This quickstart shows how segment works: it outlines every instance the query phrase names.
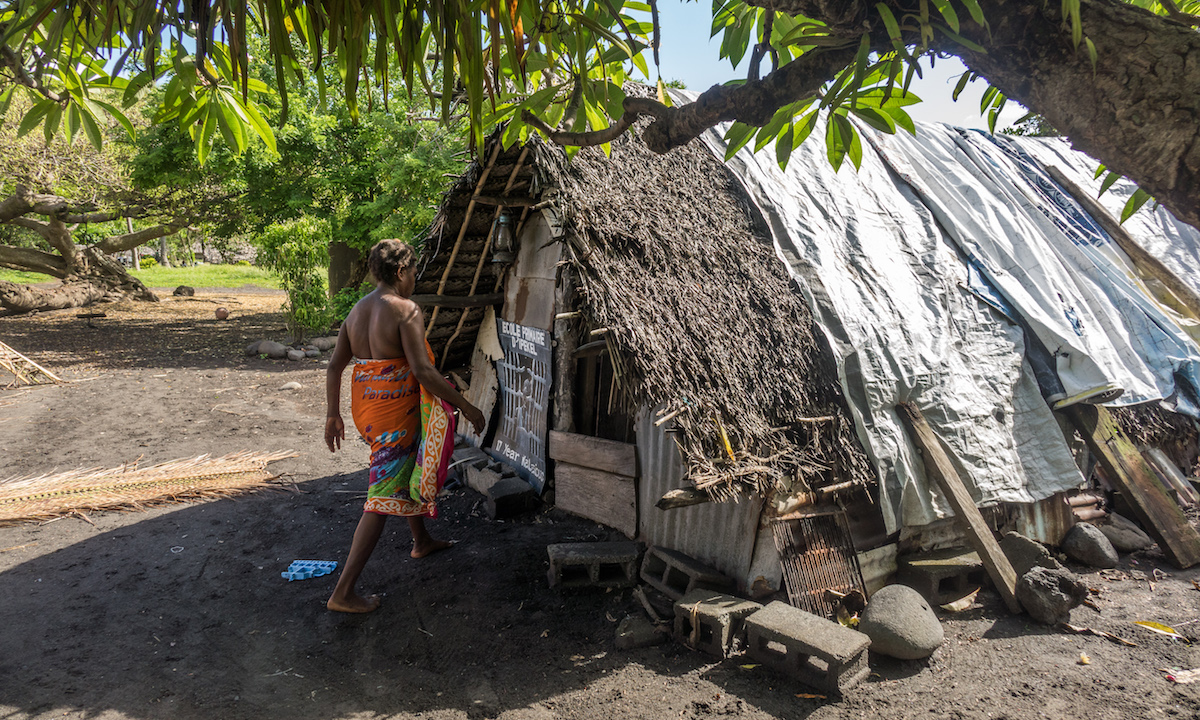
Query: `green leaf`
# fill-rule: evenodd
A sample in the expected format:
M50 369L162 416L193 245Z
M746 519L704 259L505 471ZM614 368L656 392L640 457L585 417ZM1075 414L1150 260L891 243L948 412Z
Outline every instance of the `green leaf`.
M1096 170L1094 175L1094 179L1098 179L1106 170L1106 166L1103 164L1099 164Z
M136 139L136 131L130 120L119 110L111 104L100 100L91 100L95 105L101 108L110 116L117 121L126 132L130 139Z
M776 159L781 170L785 170L793 149L794 135L794 126L789 124L778 136L775 142Z
M865 107L859 107L850 109L853 114L875 129L887 134L894 134L896 129L896 122L890 115L873 108Z
M1121 225L1139 210L1151 197L1151 196L1139 187L1130 197L1123 208L1120 220Z
M103 140L101 131L89 107L85 104L80 105L80 116L81 124L85 134L92 145L97 151L102 150Z
M1121 174L1114 172L1109 172L1102 183L1099 191L1097 197L1101 196L1105 192L1118 180L1121 178Z
M211 141L211 137L216 127L216 116L219 110L210 103L206 105L204 122L199 133L197 144L197 158L200 165L205 163L209 150Z
M825 136L827 156L835 172L839 171L845 157L847 149L842 140L841 134L835 122L832 119L827 123Z
M17 131L18 137L22 137L39 124L45 115L58 105L55 102L47 98L35 103L26 113Z
M963 4L968 10L973 20L978 24L987 28L987 23L977 0L961 0Z
M968 70L961 75L958 82L955 87L952 94L952 100L956 102L959 96L966 86L973 78L973 73Z
M724 137L727 143L727 147L724 160L729 161L741 148L745 146L754 135L757 128L742 122L734 122L726 133Z
M833 122L837 127L848 156L856 169L861 166L862 154L862 148L859 135L847 117L839 113L835 113L832 118Z
M978 44L966 38L961 36L947 28L934 23L934 27L936 27L951 40L968 49L983 54L987 54L987 50Z
M43 127L44 138L47 145L49 145L57 131L62 117L63 109L61 105L56 104L46 115Z
M880 15L885 25L889 36L895 44L901 40L901 33L897 21L890 8L885 4L881 2L876 4L876 8Z
M960 32L960 22L957 13L949 0L932 0L935 6L949 27L956 33Z
M1084 40L1088 54L1093 70L1093 76L1097 72L1098 54L1095 46L1093 42L1090 38L1084 38Z
M76 135L81 125L80 112L76 104L73 103L68 107L66 128L68 144L73 144Z
M16 85L11 85L0 93L0 117L6 116L9 107L16 88Z
M239 98L234 97L235 101L242 107L250 121L250 126L255 132L264 142L267 146L272 154L278 154L277 143L273 130L258 109L256 104L252 101L242 104Z
M819 118L819 111L814 109L809 112L800 118L795 125L793 144L798 147L809 137L814 129Z
M152 82L153 76L148 70L144 70L130 79L123 94L122 104L126 108L131 107L137 100L137 98L142 89Z

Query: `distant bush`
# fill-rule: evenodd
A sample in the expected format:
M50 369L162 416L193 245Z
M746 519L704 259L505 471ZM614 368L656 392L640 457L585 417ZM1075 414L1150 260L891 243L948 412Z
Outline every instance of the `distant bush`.
M301 342L309 331L323 332L330 324L330 311L325 281L321 271L329 265L328 247L331 231L328 220L306 217L268 226L255 240L259 263L277 274L289 298L285 307L285 321L296 342Z
M240 266L244 266L248 267L252 264L247 260L242 259L244 260L239 260L234 263L235 265Z
M153 257L148 256L140 258L139 265L139 269L145 270L156 266L160 263Z

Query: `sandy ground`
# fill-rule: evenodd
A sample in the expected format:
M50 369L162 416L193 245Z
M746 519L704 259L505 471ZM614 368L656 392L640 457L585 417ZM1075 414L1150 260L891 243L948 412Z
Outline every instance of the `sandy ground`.
M294 363L243 357L242 346L263 336L284 340L278 294L215 293L184 301L108 306L93 329L71 311L0 320L0 339L75 381L69 385L0 389L0 477L250 450L297 449L302 455L271 466L288 474L296 489L126 513L110 512L0 528L0 718L469 718L609 720L613 718L1186 718L1200 717L1200 685L1172 685L1160 668L1200 668L1199 646L1158 635L1131 624L1151 619L1200 636L1200 570L1177 571L1155 551L1124 558L1119 571L1083 572L1101 611L1077 608L1072 621L1134 640L1133 649L1096 637L1068 636L1004 612L996 595L985 591L967 612L942 615L947 642L929 661L905 662L872 656L872 676L843 699L799 697L814 691L739 657L721 661L674 644L621 652L614 647L614 627L627 614L642 612L628 591L559 593L547 589L545 546L553 542L616 539L608 529L549 509L506 522L488 521L479 495L465 488L449 492L433 531L460 544L421 561L408 558L409 533L402 522L391 523L363 578L366 590L385 593L382 610L368 616L338 616L323 609L332 577L288 583L278 575L294 559L343 559L361 508L366 448L356 439L334 456L322 447L324 367L317 361ZM218 303L234 311L226 323L212 318ZM298 392L277 389L292 379L304 386Z

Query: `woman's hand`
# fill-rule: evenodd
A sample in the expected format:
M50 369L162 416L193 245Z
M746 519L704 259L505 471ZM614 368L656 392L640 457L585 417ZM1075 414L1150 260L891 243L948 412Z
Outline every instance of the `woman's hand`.
M462 408L462 412L464 416L471 424L477 434L482 434L486 425L486 420L481 410L477 407L468 403L466 407Z
M340 448L345 433L344 426L344 421L340 415L328 416L326 421L324 437L329 450L333 452Z

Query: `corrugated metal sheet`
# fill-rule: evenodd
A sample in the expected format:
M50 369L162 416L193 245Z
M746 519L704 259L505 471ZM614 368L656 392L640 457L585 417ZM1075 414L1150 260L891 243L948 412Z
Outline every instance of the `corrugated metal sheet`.
M712 503L664 511L654 505L666 492L685 486L682 459L675 441L666 431L673 423L654 428L655 412L644 408L639 414L636 429L640 474L638 493L639 517L639 539L656 546L679 551L706 563L735 579L742 590L746 590L754 581L750 574L762 504L762 500L746 498L738 502Z

